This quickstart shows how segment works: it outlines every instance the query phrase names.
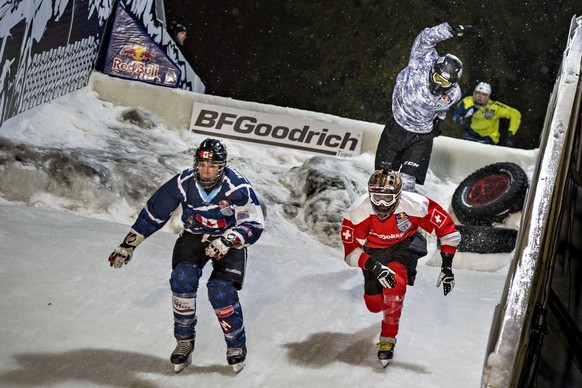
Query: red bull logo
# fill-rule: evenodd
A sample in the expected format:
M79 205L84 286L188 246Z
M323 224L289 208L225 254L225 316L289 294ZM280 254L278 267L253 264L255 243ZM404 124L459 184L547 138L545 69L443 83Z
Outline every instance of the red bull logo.
M132 73L139 76L149 78L149 77L154 78L159 76L159 65L155 64L147 65L143 63L135 61L125 63L122 59L118 58L113 58L112 69L123 72Z
M120 54L126 56L130 57L136 61L146 61L155 62L155 58L146 48L142 46L136 45L136 46L124 48L120 51Z

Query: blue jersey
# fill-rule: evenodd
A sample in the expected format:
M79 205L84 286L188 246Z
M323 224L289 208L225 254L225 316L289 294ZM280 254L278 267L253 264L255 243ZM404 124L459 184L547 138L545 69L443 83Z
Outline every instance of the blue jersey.
M249 181L236 169L226 166L222 184L208 193L196 182L194 169L188 169L170 179L154 193L140 213L132 228L146 237L161 229L167 222L178 206L182 204L182 221L184 230L194 234L222 235L227 229L233 232L241 239L243 246L255 243L259 238L262 232L264 224L263 214L257 197Z
M435 48L437 43L455 36L452 29L447 22L433 27L424 29L416 38L412 47L407 67L398 74L392 97L392 110L395 121L402 127L408 131L416 133L430 133L433 128L433 122L436 117L444 119L449 108L462 98L460 87L456 84L441 95L433 95L429 89L429 76L432 67L439 55Z

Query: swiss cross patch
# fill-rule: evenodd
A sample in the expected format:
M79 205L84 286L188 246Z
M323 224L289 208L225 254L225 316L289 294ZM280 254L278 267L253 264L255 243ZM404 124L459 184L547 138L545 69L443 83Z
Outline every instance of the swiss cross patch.
M353 228L347 226L343 226L341 232L341 237L344 242L349 243L353 243L354 239L354 232Z
M430 220L431 224L432 223L438 228L442 227L447 218L447 216L442 212L436 209L433 209Z

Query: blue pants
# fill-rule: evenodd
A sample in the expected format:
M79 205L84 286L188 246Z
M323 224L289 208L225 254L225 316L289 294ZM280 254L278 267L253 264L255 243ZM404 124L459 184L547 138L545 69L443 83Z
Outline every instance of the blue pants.
M201 236L185 232L177 241L174 249L173 262L173 269L170 280L172 295L174 322L174 336L179 339L195 337L196 315L196 297L203 268L210 258L204 254L204 250L208 243L201 243ZM242 287L246 262L246 249L231 249L220 261L212 260L213 271L207 283L208 297L223 331L227 347L238 347L243 345L246 340L242 310L239 299L238 292Z

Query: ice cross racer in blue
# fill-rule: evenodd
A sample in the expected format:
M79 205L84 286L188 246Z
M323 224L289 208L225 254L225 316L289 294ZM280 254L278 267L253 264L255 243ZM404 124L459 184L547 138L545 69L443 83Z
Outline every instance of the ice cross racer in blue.
M430 160L434 138L440 134L438 120L444 120L447 112L462 96L458 82L462 75L463 67L461 60L452 54L440 56L435 47L438 42L469 33L480 35L479 30L469 25L452 27L448 22L424 30L416 37L411 49L408 65L398 74L392 96L392 104L387 123L381 135L376 151L375 170L388 169L399 171L403 182L403 190L414 191L416 183L424 184Z
M181 204L183 231L175 243L172 259L172 271L170 281L174 319L174 335L178 343L170 358L177 373L190 364L196 336L196 297L203 268L211 260L212 272L207 283L208 297L223 332L227 347L227 361L237 373L242 369L246 355L246 337L238 291L242 289L246 265L247 252L246 247L256 242L263 231L264 218L258 199L249 181L237 170L227 165L227 150L222 140L207 138L197 147L193 167L176 175L160 187L150 198L123 241L109 257L110 266L120 268L131 260L135 248L149 236L162 228Z

